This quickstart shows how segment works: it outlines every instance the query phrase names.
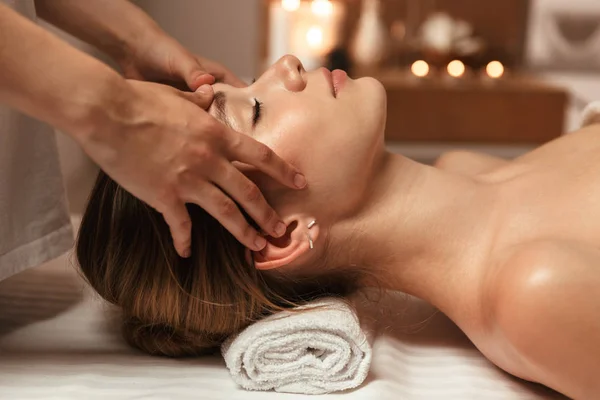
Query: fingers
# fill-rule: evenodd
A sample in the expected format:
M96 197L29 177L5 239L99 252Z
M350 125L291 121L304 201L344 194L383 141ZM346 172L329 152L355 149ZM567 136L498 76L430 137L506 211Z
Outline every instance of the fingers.
M180 60L174 67L176 70L176 74L180 76L186 83L190 89L190 90L195 91L204 84L210 85L214 83L215 79L193 56L187 56L184 61Z
M236 87L241 88L246 87L249 85L240 79L234 74L229 70L219 63L203 57L196 56L198 63L202 65L208 73L212 75L220 82Z
M174 201L170 204L167 204L164 210L161 211L165 220L169 227L173 240L174 246L177 252L181 257L186 258L191 255L191 251L190 247L191 243L191 229L192 225L190 217L185 205L182 201Z
M267 202L257 185L236 168L230 162L225 162L220 166L215 166L215 171L219 172L212 178L219 187L225 192L230 195L263 230L265 232L274 237L280 237L284 235L286 230L286 226L271 206Z
M206 110L209 108L212 103L214 96L214 91L211 85L203 85L193 93L187 92L181 92L180 95L187 100Z
M262 250L266 245L266 239L259 234L246 220L235 202L221 190L215 186L206 182L195 188L194 193L189 196L186 201L197 204L213 217L238 240L247 247L256 251Z
M291 188L303 189L307 183L305 178L296 168L279 157L267 146L245 135L230 130L228 136L228 150L230 159L236 161L252 165L273 178L277 181Z
M186 82L188 82L188 85L193 92L203 85L211 85L215 83L215 77L200 70L194 74L197 76L193 79L194 73L191 74L192 78L188 81L186 78Z

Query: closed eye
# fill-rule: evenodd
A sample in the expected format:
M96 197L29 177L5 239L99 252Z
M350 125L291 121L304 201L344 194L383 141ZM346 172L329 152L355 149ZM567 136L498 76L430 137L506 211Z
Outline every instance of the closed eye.
M253 129L257 125L260 120L262 112L262 104L263 103L259 102L255 97L254 102L255 100L252 124Z

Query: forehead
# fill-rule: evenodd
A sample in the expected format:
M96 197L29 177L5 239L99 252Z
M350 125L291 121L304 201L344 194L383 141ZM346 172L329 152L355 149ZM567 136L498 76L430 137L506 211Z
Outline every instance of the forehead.
M214 98L208 110L209 114L211 115L234 130L242 130L245 126L244 120L245 108L251 109L251 102L249 96L245 96L240 89L225 84L219 83L214 85L213 84Z

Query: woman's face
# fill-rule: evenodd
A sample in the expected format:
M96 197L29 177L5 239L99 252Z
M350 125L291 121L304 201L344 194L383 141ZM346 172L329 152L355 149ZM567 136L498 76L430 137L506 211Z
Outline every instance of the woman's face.
M352 200L359 200L371 176L376 159L383 151L383 136L386 114L386 98L384 89L378 81L370 78L352 80L341 71L330 72L324 68L309 72L305 71L300 61L294 56L285 56L272 66L255 82L247 88L236 88L223 84L214 84L215 99L209 111L213 115L236 130L248 135L270 147L281 157L299 168L307 177L311 193L331 204L350 206Z

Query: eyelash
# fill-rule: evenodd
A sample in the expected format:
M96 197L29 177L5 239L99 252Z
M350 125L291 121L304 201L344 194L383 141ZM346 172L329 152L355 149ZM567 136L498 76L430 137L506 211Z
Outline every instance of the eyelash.
M260 120L262 109L262 103L255 98L254 99L255 103L254 108L253 122L253 126L255 126L258 122Z

